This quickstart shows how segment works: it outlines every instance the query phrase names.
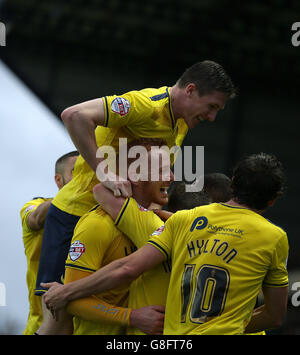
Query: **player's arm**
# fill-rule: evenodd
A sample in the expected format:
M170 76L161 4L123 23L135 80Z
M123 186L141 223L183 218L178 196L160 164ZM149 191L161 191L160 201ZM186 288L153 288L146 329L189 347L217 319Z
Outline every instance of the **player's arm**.
M152 211L163 221L166 222L168 219L169 218L173 215L173 213L165 210L156 209Z
M66 268L66 282L64 286L57 283L42 284L45 288L50 287L49 291L45 295L44 301L56 318L58 318L59 310L67 305L67 311L73 315L80 317L87 320L103 322L107 324L124 325L128 325L135 327L148 334L162 334L164 315L164 307L160 306L150 306L132 310L127 308L114 306L105 302L91 294L99 293L100 289L110 289L127 282L134 276L131 270L130 277L124 269L120 274L115 272L119 268L117 260L93 273L93 274L79 270L74 270L70 268ZM106 279L112 277L112 280L107 283L103 283L102 273L108 273Z
M253 333L269 329L276 328L281 326L285 317L287 305L288 293L288 287L270 287L264 286L262 289L264 296L264 305L258 308L253 311L252 317L245 330L245 333Z
M96 142L95 131L97 125L104 125L105 119L105 114L103 100L99 98L98 99L90 100L67 108L62 112L61 117L65 125L74 144L80 153L93 170L96 171L97 165L100 163L101 159L96 158L96 154L98 147Z
M111 190L107 189L103 184L98 184L94 186L93 190L93 194L95 199L101 206L112 218L115 221L124 205L126 199L122 197L115 197Z
M27 219L27 224L30 229L35 230L39 230L43 228L47 213L49 208L51 204L51 200L44 202L34 209Z
M86 320L91 321L100 322L106 324L110 324L124 326L131 326L139 329L148 334L161 334L163 329L164 311L164 307L158 306L143 307L135 310L125 307L119 307L108 303L98 297L92 295L92 296L87 297L72 301L67 306L68 313ZM85 277L89 276L88 272L67 268L66 271L66 283L78 280Z
M62 112L61 117L75 146L84 159L95 172L102 165L98 165L105 159L101 157L97 157L98 146L96 141L95 130L98 125L103 126L105 122L105 110L103 100L100 98L88 101L69 107ZM131 196L131 184L127 181L120 181L113 172L110 171L102 174L98 173L97 176L105 176L107 180L102 182L118 196L122 194L125 196Z
M45 296L45 302L50 308L55 309L64 307L68 302L112 289L125 283L129 283L138 277L139 275L155 266L165 260L165 255L153 246L147 244L133 253L123 258L118 259L96 271L90 275L73 282L68 283L60 287L56 287L53 291L49 290ZM50 283L48 284L41 284L47 288L54 284Z

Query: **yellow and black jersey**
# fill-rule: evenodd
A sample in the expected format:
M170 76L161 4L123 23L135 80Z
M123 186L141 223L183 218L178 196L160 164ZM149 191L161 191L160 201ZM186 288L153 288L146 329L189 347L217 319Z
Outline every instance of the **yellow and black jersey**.
M288 275L286 265L288 254L288 241L286 233L263 217L249 209L237 207L221 203L216 203L191 210L177 212L166 222L165 226L153 235L149 243L159 249L166 257L172 259L172 270L166 308L164 334L242 334L250 319L257 297L262 285L273 287L286 287L288 283Z
M23 241L27 263L27 273L26 278L29 295L29 312L27 324L23 334L28 335L34 334L39 327L42 321L42 317L41 298L34 294L35 291L36 281L38 271L40 256L43 234L44 228L37 230L32 230L28 224L28 217L35 211L38 206L47 201L52 199L39 197L25 203L20 212L22 225L23 237Z
M95 131L97 146L112 146L118 153L119 138L127 138L128 142L138 138L160 138L165 139L169 147L177 146L181 146L188 129L184 119L174 119L171 104L170 91L169 87L164 86L158 89L149 88L138 91L132 91L121 95L107 96L102 98L105 110L105 122L104 126L98 126ZM58 208L70 214L80 216L87 212L96 204L92 192L93 186L99 182L95 173L84 160L80 155L76 162L73 173L73 179L59 191L52 203Z
M135 309L151 305L158 305L165 306L170 277L171 267L171 260L166 260L166 261L141 275L140 277L131 283L129 298L129 307ZM163 225L163 221L152 211L148 210L141 206L132 198L127 198L115 222L116 227L127 235L138 248L146 244L150 236L155 230ZM145 334L138 329L129 327L126 334L134 334L138 335Z
M91 273L117 259L124 257L137 249L134 244L114 226L114 223L110 216L99 206L81 217L75 228L66 264L67 269L74 269L86 271ZM124 326L120 326L107 324L102 324L98 322L88 321L78 317L74 317L74 334L80 335L103 334L125 334L125 318L124 321ZM129 284L127 284L106 292L94 296L112 305L127 307Z

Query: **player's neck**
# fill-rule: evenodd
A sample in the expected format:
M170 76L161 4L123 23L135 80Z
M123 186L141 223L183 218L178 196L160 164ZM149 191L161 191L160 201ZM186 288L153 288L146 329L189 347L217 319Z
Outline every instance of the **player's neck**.
M132 192L132 196L136 201L137 203L145 208L147 208L149 207L151 203L150 199L145 196L144 192L139 189L135 189L133 186Z
M179 105L181 100L180 99L181 92L177 85L174 85L174 86L170 88L170 92L171 104L173 115L175 120L182 117L182 114L180 105Z

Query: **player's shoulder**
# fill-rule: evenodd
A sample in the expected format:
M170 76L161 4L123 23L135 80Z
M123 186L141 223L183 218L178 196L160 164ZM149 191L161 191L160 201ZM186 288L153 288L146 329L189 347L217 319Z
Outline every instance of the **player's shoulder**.
M149 105L152 106L156 104L160 104L164 99L168 99L169 97L169 89L167 86L163 86L159 88L143 88L145 89L131 91L126 94L129 98L131 98L135 100L135 102L141 102L145 105Z
M25 214L31 210L35 208L41 204L49 200L51 200L51 198L39 197L34 197L29 201L27 202L22 206L20 211L21 215Z
M281 235L286 235L287 233L282 227L274 223L274 222L267 218L263 216L259 216L262 222L266 228L268 228L273 231Z
M93 235L102 235L102 236L114 234L116 231L113 220L107 212L99 205L98 205L83 215L79 220L75 228L74 233L78 235L83 235L87 237L93 237Z

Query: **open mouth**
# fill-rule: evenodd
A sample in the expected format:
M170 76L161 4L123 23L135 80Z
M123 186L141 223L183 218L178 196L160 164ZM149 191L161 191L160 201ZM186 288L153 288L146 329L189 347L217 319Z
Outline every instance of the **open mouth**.
M168 187L161 187L160 190L160 192L167 194L168 190Z

